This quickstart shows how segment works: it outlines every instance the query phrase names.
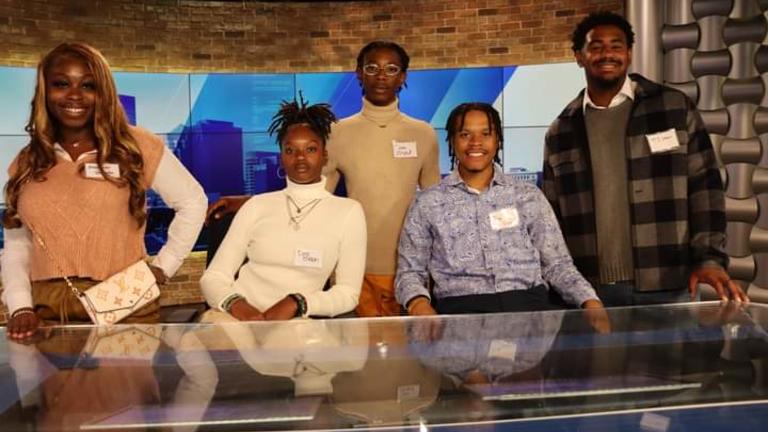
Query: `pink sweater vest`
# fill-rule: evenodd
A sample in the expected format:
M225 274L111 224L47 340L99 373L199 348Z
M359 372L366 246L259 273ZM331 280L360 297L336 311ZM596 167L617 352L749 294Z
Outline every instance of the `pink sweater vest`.
M57 163L46 175L46 180L41 182L31 181L22 187L18 203L18 211L22 222L40 236L56 262L51 259L34 238L30 262L30 280L35 281L71 276L102 280L146 256L144 241L145 226L139 227L129 212L129 186L119 187L107 181L86 178L80 169L81 164L96 161L94 155L73 163L59 158ZM131 128L131 132L139 145L144 161L144 182L147 189L151 185L162 155L164 144L162 139L141 128Z

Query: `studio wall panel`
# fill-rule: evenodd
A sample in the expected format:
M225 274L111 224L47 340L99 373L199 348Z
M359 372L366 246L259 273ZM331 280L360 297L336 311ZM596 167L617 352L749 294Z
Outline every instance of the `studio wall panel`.
M665 82L684 92L696 102L722 166L721 173L726 182L727 250L731 256L730 273L744 286L750 286L762 292L768 287L768 270L763 270L768 264L766 253L752 255L756 251L768 251L768 148L768 94L765 74L768 70L768 21L765 14L768 2L753 0L665 0L658 3L666 10L666 20L663 37ZM695 93L690 83L694 80L697 85ZM697 40L697 46L692 46L692 40Z

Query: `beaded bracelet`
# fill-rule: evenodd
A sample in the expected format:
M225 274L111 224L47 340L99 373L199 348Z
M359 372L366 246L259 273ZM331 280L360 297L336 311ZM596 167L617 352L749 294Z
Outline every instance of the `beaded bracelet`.
M295 317L306 317L307 311L307 303L305 297L301 294L297 293L289 294L289 296L293 298L297 305L297 309L296 312Z
M221 309L226 312L230 314L231 309L235 302L239 300L244 298L244 297L238 294L232 294L222 302Z

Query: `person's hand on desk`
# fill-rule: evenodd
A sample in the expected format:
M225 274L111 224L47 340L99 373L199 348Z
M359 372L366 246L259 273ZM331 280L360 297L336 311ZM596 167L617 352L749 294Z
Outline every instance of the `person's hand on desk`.
M32 343L39 338L35 337L41 335L43 321L37 316L31 308L22 308L14 312L7 324L6 331L8 338L14 341L22 343Z
M428 298L423 296L419 296L411 300L407 303L408 314L414 316L432 317L433 318L420 320L414 323L414 328L413 335L415 339L421 342L434 342L438 340L442 337L443 325L441 320L437 317L437 313L432 307Z
M214 220L219 219L224 214L237 212L250 197L246 195L241 195L237 196L228 196L222 197L210 205L209 206L206 212L205 224L208 225Z
M744 317L748 317L744 312L746 305L740 302L721 302L716 308L712 307L703 307L697 310L700 324L706 326L720 326L733 323L740 323Z
M584 302L581 307L584 312L585 317L592 328L599 333L606 334L611 332L611 324L607 312L602 304L599 300L591 299Z
M269 308L264 314L264 319L269 321L280 320L289 320L296 317L298 305L295 299L291 296L287 296Z
M692 272L689 278L688 287L691 298L696 298L698 286L699 283L707 284L713 287L720 298L724 302L730 299L742 302L749 303L749 298L743 291L740 286L733 281L722 267L714 265L712 266L703 266L698 268Z
M433 315L437 315L436 311L432 307L428 298L423 296L419 296L409 301L407 305L407 310L409 315L422 316Z
M239 298L231 306L228 313L240 321L261 321L265 320L264 314L247 302L245 298Z

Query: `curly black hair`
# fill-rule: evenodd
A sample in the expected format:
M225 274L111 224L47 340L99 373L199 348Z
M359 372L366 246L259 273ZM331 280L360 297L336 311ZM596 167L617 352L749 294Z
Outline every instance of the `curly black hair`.
M273 116L272 121L268 129L270 136L277 133L276 141L282 149L282 142L289 128L294 125L301 124L305 124L309 126L312 131L320 137L325 145L331 131L331 125L337 121L335 114L333 113L329 104L323 103L308 105L308 102L304 100L303 94L299 91L299 100L287 101L283 100L277 113Z
M461 104L455 107L449 115L446 124L447 136L446 140L449 145L449 154L451 166L455 166L456 157L454 149L451 142L455 134L462 130L466 114L471 111L479 111L485 113L492 130L496 133L498 140L498 148L493 160L497 163L500 163L499 153L503 148L503 131L500 116L497 110L491 104L480 102L470 102Z
M627 47L631 49L633 45L635 35L629 22L624 17L609 11L599 11L588 15L582 21L578 23L572 35L572 50L576 52L582 49L586 41L586 36L594 27L605 25L610 25L618 27L626 36Z

